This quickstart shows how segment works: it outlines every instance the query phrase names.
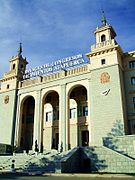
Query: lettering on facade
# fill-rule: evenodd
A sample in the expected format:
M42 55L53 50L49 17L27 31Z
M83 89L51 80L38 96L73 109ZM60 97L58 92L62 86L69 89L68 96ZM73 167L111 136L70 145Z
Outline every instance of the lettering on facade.
M102 84L110 82L110 75L106 72L105 72L101 74L100 80Z
M61 59L62 60L58 60L54 62L42 65L43 66L38 66L34 68L27 70L26 71L23 77L23 79L28 79L39 76L46 75L56 72L63 70L66 70L71 68L74 67L84 64L86 64L86 62L83 58L83 55L82 54L78 54L78 55L73 56Z
M9 96L7 94L4 99L4 103L7 104L9 103Z

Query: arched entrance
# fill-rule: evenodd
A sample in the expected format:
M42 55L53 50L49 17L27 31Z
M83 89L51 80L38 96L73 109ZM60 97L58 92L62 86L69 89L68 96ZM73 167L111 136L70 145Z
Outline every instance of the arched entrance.
M88 117L87 119L88 113L88 109L87 94L87 90L84 86L80 85L78 85L74 87L69 91L69 111L69 140L71 148L78 146L88 146L89 144L89 139L88 122Z
M51 91L45 95L43 99L43 119L42 130L43 128L42 135L42 139L43 149L57 149L58 151L59 139L59 96L57 92L55 91Z
M35 104L35 100L32 96L28 96L30 97L27 97L24 101L22 105L22 113L21 128L20 145L21 149L26 150L30 150L32 149L33 141L33 134L34 118Z

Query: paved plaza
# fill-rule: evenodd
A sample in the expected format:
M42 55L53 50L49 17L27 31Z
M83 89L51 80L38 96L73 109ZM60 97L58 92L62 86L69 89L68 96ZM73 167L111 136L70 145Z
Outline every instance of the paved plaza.
M3 174L5 175L0 175L0 180L7 180L5 179L10 180L8 179L13 180L119 180L123 179L124 180L128 180L132 179L131 180L135 179L135 176L131 175L116 175L106 174L102 175L90 174L74 174L58 175L52 175L48 174L40 176L23 176L15 174Z

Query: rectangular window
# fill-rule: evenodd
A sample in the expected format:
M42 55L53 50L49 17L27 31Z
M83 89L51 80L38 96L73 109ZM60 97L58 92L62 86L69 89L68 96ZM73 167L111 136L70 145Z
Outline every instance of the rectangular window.
M131 68L135 68L135 61L130 61L129 64L130 69Z
M102 59L101 61L101 65L102 65L106 64L105 59Z
M135 97L133 97L133 106L135 110Z
M51 121L52 121L52 112L50 111L51 112L46 112L46 122Z
M135 85L135 77L131 77L131 84L134 85Z
M71 110L70 108L70 119L73 119L77 117L76 115L77 113L76 108L72 108Z
M7 89L9 89L9 83L7 86Z
M83 116L88 116L88 106L84 106L83 109Z

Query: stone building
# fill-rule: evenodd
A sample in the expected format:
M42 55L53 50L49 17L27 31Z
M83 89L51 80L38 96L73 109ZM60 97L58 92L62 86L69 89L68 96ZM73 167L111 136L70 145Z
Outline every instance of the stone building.
M48 149L46 150L57 149L63 151L79 146L99 146L103 145L103 139L111 135L117 136L122 135L130 135L135 134L135 51L124 53L116 40L116 33L111 25L107 23L107 22L104 16L102 18L102 25L96 28L94 33L95 37L95 44L91 46L91 50L85 55L88 59L88 63L82 64L83 60L81 55L63 59L53 63L53 66L45 65L41 67L38 67L30 71L26 71L26 67L28 63L27 59L22 56L22 46L20 45L17 55L11 58L9 62L10 68L8 72L4 73L3 77L0 81L1 85L0 92L0 143L9 144L19 147L24 150L28 149L31 150L35 148L35 142L37 142L39 149ZM69 62L71 66L78 63L80 61L81 66L74 66L71 68L60 68L60 70L52 73L43 74L43 71L50 71L50 68L56 68L64 66L66 66ZM37 75L31 75L37 72Z

